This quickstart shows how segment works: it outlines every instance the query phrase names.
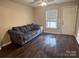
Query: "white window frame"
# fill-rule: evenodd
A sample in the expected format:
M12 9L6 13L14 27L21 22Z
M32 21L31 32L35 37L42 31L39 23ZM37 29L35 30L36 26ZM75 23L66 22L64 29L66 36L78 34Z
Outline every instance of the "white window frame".
M45 15L47 15L47 13L48 11L56 11L57 14L55 19L57 19L55 22L57 22L57 25L56 24L57 28L49 28L49 27L47 27L47 18L46 18L46 21L45 21L46 25L45 26L46 26L46 28L48 28L48 29L58 29L58 9L51 9L51 10L46 10L46 12ZM53 21L54 22L54 21Z

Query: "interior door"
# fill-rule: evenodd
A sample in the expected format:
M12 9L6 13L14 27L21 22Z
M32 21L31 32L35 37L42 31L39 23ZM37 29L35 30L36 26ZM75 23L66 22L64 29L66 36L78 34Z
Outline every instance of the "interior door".
M75 33L75 28L76 20L76 16L77 8L74 6L70 7L65 7L61 10L63 10L62 20L63 20L62 33L63 34L74 35Z

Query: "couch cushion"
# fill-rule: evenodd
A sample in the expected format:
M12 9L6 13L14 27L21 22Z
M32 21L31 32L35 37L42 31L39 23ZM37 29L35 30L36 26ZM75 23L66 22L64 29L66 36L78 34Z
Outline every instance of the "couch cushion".
M34 35L38 32L36 31L30 31L29 33L33 36Z
M40 26L36 24L34 24L33 27L34 30L36 30L40 29Z
M27 36L29 35L30 37L36 34L38 32L36 31L30 31L24 34Z
M29 31L31 30L30 24L29 24L25 26L26 30Z
M31 34L27 33L29 34L25 34L24 37L24 39L29 40L29 39L31 36Z
M25 33L24 37L28 40L29 38L36 34L36 31L30 31L26 33Z
M12 30L19 31L20 31L20 27L13 27Z
M26 26L22 26L21 28L20 26L20 31L24 33L28 32L28 30L24 27Z
M24 33L26 33L33 30L37 30L41 27L39 25L35 24L29 24L27 25L15 27L12 28L13 30L20 31Z
M31 31L32 29L33 31L34 25L35 24L30 24Z

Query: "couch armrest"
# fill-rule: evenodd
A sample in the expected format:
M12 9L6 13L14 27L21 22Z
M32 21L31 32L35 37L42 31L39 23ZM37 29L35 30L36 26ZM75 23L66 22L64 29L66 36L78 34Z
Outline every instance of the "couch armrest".
M10 35L10 37L13 43L17 43L21 45L25 44L24 43L24 33L18 31L10 30L8 31Z
M43 29L43 26L40 26L41 34L44 30Z

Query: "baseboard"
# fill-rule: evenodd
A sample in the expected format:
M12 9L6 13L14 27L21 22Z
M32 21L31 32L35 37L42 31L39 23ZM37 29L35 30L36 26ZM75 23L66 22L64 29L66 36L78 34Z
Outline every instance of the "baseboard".
M75 35L71 34L65 34L57 32L58 33L54 32L50 32L44 31L44 33L46 33L57 34L68 35L70 35L76 37Z
M50 32L44 31L44 33L48 33L55 34L61 34L58 32Z
M12 43L10 42L3 44L2 47L6 46Z

